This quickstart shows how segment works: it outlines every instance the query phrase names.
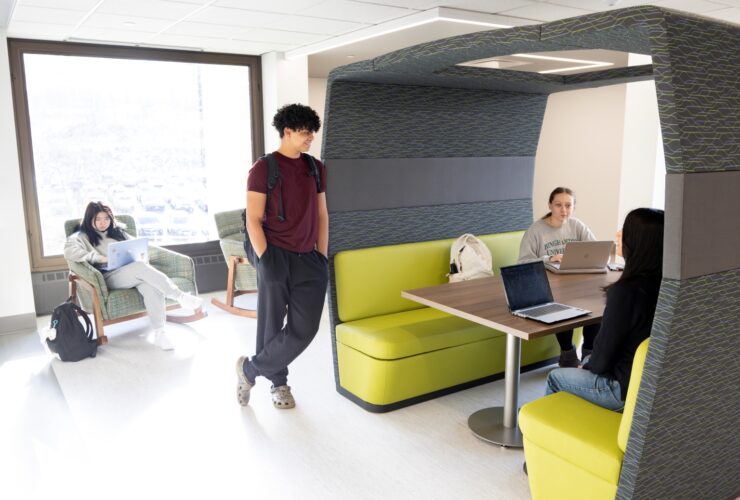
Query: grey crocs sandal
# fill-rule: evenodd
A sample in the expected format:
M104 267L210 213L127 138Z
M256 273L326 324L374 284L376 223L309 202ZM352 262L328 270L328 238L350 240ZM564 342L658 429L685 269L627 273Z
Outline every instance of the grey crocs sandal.
M272 386L270 390L272 397L273 407L280 409L289 409L295 407L295 401L292 395L291 391L290 386L286 385L281 385L276 387Z
M251 388L255 385L248 380L244 371L244 365L245 361L248 361L248 357L242 355L237 361L236 366L236 370L238 378L237 389L237 397L238 403L242 406L247 406L249 402Z

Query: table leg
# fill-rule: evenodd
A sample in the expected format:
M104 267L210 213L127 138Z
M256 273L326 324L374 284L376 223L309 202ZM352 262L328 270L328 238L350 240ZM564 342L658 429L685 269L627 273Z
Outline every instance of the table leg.
M505 373L505 394L504 407L493 407L477 411L469 417L468 424L470 428L477 437L483 440L506 447L519 448L523 447L522 436L519 430L517 418L518 408L518 398L521 356L521 339L513 335L507 334L506 364Z

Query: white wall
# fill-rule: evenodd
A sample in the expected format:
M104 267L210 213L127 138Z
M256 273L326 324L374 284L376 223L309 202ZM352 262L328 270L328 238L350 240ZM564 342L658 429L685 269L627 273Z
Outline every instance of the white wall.
M307 57L285 60L283 53L272 52L262 55L262 80L265 152L275 151L279 146L280 142L278 133L272 126L272 119L279 107L288 104L297 103L308 105L309 99Z
M613 239L615 232L621 225L627 212L642 205L662 208L664 187L664 170L654 82L648 81L551 94L548 100L536 160L533 193L533 209L535 218L546 214L549 194L555 186L571 187L577 194L577 207L575 215L586 223L593 231L598 239Z
M14 118L6 34L4 30L0 30L0 174L3 180L0 184L0 231L3 238L2 251L0 260L3 264L3 285L0 289L0 324L3 317L31 314L35 314L26 231Z
M655 86L653 81L645 81L627 85L624 117L624 131L623 156L620 185L620 196L618 212L618 222L620 227L629 211L641 207L653 207L662 208L661 186L664 192L664 182L665 168L656 168L662 156L662 138L659 133L659 122ZM658 148L659 140L661 144L660 152Z
M623 143L624 124L625 84L605 87L556 93L549 96L536 157L533 193L533 209L535 219L548 212L547 203L550 192L557 186L564 186L573 189L577 196L575 216L585 222L592 230L598 239L611 239L617 227Z
M325 103L327 83L327 79L321 78L309 78L309 96L308 105L314 109L322 120L322 126L318 133L315 135L315 139L310 152L316 157L321 158L322 150L323 132L325 125L324 121L325 115Z

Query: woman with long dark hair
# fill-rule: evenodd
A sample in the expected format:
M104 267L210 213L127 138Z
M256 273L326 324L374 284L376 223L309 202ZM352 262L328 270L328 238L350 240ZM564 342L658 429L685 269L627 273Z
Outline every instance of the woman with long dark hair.
M581 368L561 368L553 370L548 376L546 394L562 391L569 392L598 405L613 410L622 410L628 389L633 359L638 346L650 335L662 277L664 214L662 210L646 208L632 210L626 217L622 232L620 253L625 258L625 267L620 278L606 289L606 306L599 331L594 343L593 351Z
M182 291L163 273L145 262L136 261L111 271L101 271L109 289L122 289L135 288L141 294L153 328L155 344L164 350L172 349L173 345L165 330L166 310L165 297L177 300L181 307L194 310L202 307L202 299ZM107 263L107 250L110 243L130 238L115 219L111 208L102 202L89 202L77 231L70 236L65 243L64 252L65 259L76 262L88 262L95 266L100 266Z
M576 195L572 190L566 187L556 187L551 193L548 200L549 212L531 225L524 235L520 247L518 262L522 263L540 260L547 262L561 262L566 243L573 241L588 241L595 240L593 233L584 223L572 216L576 206ZM575 347L572 342L573 329L555 334L561 350L559 361L559 367L576 367L580 363ZM582 358L586 357L592 350L594 338L598 332L599 324L583 326Z

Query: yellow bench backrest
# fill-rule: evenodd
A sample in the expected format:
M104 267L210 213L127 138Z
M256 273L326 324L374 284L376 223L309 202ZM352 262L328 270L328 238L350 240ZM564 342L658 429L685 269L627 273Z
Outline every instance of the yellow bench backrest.
M625 452L633 418L638 393L643 373L650 338L647 338L641 343L636 352L634 358L630 378L630 382L618 434L618 445L621 450Z
M339 318L343 322L420 308L420 304L401 298L401 291L446 283L449 270L450 248L455 239L448 239L415 243L375 247L339 252L334 257L335 280ZM516 263L523 231L479 236L492 252L494 273L498 274L500 267Z

